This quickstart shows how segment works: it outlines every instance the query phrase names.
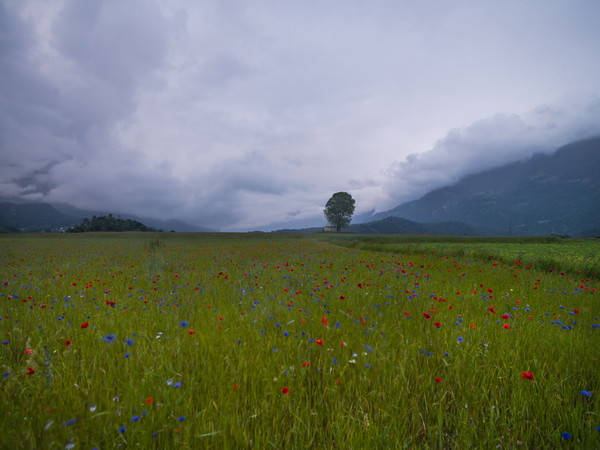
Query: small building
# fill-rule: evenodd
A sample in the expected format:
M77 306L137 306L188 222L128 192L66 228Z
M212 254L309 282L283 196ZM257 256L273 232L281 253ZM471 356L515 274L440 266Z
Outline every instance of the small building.
M323 227L323 232L335 232L337 231L337 227L336 226L328 225Z

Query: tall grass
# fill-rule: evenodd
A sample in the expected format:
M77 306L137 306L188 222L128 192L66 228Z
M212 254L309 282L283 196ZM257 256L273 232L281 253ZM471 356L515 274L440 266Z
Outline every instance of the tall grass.
M598 290L594 283L567 273L539 271L530 266L439 252L382 253L333 245L305 238L234 235L216 236L118 235L1 239L0 296L0 364L4 377L0 379L0 448L110 448L124 446L147 448L489 448L600 447L599 367L600 350Z
M498 260L525 265L530 265L539 271L552 271L556 270L596 278L600 277L600 239L562 239L556 236L484 237L473 237L409 236L405 235L395 236L388 235L366 236L353 235L327 236L328 241L344 247L383 252L395 252L407 254L430 252L487 260Z

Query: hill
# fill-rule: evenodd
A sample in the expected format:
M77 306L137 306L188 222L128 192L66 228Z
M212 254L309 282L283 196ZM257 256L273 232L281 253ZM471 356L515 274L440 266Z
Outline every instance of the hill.
M73 226L66 230L67 233L98 232L113 232L136 231L146 232L155 230L138 221L127 219L115 218L110 214L107 216L93 216L91 220L85 218L81 224Z
M35 203L17 204L3 201L0 205L0 232L8 233L23 232L42 232L61 231L77 223L78 219L59 212L55 208L48 204L42 203Z
M445 222L428 224L416 222L397 217L387 217L380 220L371 222L351 225L345 230L359 234L429 234L452 235L463 236L472 235L481 235L486 234L484 230L477 229L467 224L458 222Z
M53 205L45 203L24 203L0 202L0 232L5 233L32 232L60 232L65 231L70 227L77 225L84 219L89 219L95 216L108 216L109 213L98 211L86 211L65 204ZM158 230L184 232L204 232L215 231L207 228L191 225L177 219L165 220L153 219L124 214L119 217L120 219L140 222L151 228Z
M488 229L491 234L506 235L546 235L553 234L586 236L600 228L600 180L597 169L600 165L600 137L570 144L562 147L552 154L538 154L528 159L465 177L455 184L431 191L419 199L399 205L391 210L373 215L374 220L392 216L405 218L412 221L428 223L455 221L467 223L474 227Z

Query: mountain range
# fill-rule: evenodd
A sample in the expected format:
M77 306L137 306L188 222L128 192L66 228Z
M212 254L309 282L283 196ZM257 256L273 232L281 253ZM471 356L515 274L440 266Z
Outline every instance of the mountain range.
M88 211L62 204L52 205L45 203L26 203L0 202L0 233L34 232L52 232L65 231L70 227L81 223L83 219L95 216L105 216L110 213L99 211ZM117 216L124 219L130 219L138 221L149 227L157 230L185 232L206 231L215 231L210 229L191 225L179 220L174 219L165 221L151 218L141 218L137 216L124 214Z
M505 235L563 235L591 237L600 235L600 137L565 145L551 154L537 154L528 159L464 177L455 184L431 191L419 199L402 204L390 210L373 215L372 220L378 220L388 217L399 217L412 221L425 223L456 222L466 223L478 229L486 230L484 234Z
M434 190L416 200L401 204L390 210L374 214L367 213L350 225L347 231L364 234L437 234L460 235L564 235L579 237L600 237L600 137L567 144L550 154L537 154L527 159L463 177L457 183ZM21 203L6 201L0 203L0 232L23 232L62 231L81 222L85 218L107 215L106 212L81 210L65 204ZM121 214L122 219L132 219L158 230L186 232L199 231L216 231L175 220L164 221ZM315 232L322 228L309 228L300 230L277 230L288 232Z

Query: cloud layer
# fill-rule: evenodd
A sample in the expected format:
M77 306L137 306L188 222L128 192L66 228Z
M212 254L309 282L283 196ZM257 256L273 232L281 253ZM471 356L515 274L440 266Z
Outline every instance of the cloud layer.
M78 207L164 218L176 218L224 230L245 230L324 223L322 208L332 193L345 189L357 199L357 212L393 207L467 174L541 151L550 151L571 140L600 133L600 66L596 47L600 34L595 22L600 6L595 0L555 1L463 1L448 3L393 1L340 1L320 2L148 0L82 2L75 0L16 0L0 3L0 194L3 198L70 203Z

